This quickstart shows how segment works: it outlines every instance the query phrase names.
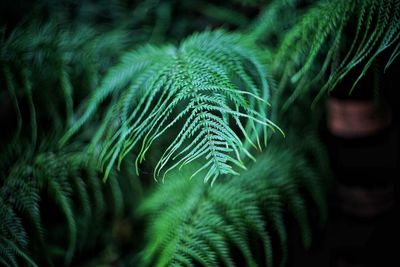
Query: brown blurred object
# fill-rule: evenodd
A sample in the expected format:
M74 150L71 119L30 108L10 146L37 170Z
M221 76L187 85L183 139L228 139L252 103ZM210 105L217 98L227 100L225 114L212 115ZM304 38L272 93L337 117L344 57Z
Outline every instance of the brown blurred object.
M386 128L391 124L391 113L390 109L386 107L378 109L372 101L364 100L342 100L330 97L327 102L328 117L327 121L328 125L327 126L330 132L335 135L348 138L363 137L373 135Z

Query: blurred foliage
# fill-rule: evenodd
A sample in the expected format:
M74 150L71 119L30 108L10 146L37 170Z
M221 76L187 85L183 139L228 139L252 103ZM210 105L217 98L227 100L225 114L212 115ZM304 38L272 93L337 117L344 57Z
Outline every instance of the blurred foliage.
M349 94L365 75L372 64L380 55L386 63L385 70L394 62L399 54L400 40L400 0L361 0L355 1L337 0L335 1L321 1L310 8L284 37L273 59L273 64L281 76L281 87L287 87L287 83L295 87L293 93L288 99L283 107L287 108L299 95L304 95L313 88L319 88L317 100L331 91L349 75L352 75L352 86L349 90Z
M400 0L255 0L213 1L143 0L0 1L0 266L11 266L168 266L259 265L284 265L290 255L289 240L294 233L288 221L295 221L305 246L310 246L315 210L323 223L325 219L325 191L329 174L329 165L318 137L318 126L323 110L322 98L349 76L355 86L379 56L388 68L399 55ZM162 169L168 170L164 184L155 183L150 177ZM202 183L203 179L215 181L212 186ZM273 133L280 129L285 132L285 136ZM265 134L265 125L273 129ZM257 160L252 163L242 157ZM248 168L239 172L236 167Z
M35 151L29 143L21 140L15 145L9 146L2 156L0 206L2 222L0 230L2 241L0 251L6 266L17 266L24 265L35 266L69 264L76 258L82 257L83 255L109 243L114 237L111 231L104 232L103 229L110 229L124 218L129 218L140 195L140 189L132 176L128 179L122 174L117 177L114 171L110 176L110 182L106 187L99 178L99 173L91 163L89 154L85 153L82 144L76 143L59 150L47 138Z
M165 184L159 186L141 205L139 213L149 216L148 239L138 266L252 266L265 265L270 266L285 265L288 255L288 235L286 222L290 216L295 220L305 247L311 246L311 229L307 207L314 205L318 206L322 221L326 219L324 183L321 174L325 172L306 157L311 156L315 158L322 156L326 158L320 150L313 150L311 145L304 141L302 147L292 146L273 140L267 153L257 158L257 162L250 166L249 170L242 172L240 178L228 177L210 188L198 179L188 180L191 171L185 170L169 174ZM312 201L306 204L304 191L306 191Z

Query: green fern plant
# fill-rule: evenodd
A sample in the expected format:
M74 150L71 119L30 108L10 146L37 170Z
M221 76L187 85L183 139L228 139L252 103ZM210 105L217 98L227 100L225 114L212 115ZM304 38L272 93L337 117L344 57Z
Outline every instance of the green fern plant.
M100 75L108 68L118 54L112 50L118 47L117 51L124 48L125 32L118 29L100 34L99 30L83 25L76 26L66 25L55 18L47 22L30 21L15 28L7 36L3 34L0 38L0 79L14 108L16 126L12 134L17 141L21 134L30 133L33 143L49 130L49 120L54 129L60 130L72 122L72 118L74 111L75 102L79 102L97 86ZM30 112L24 112L26 107Z
M154 142L172 128L177 128L176 134L162 154L154 170L154 177L158 177L164 168L169 167L163 174L178 166L182 167L199 158L205 159L205 163L192 176L203 170L208 169L204 179L213 183L218 176L225 174L238 174L234 167L244 168L243 155L253 158L242 140L255 147L261 149L260 132L264 132L264 142L267 136L266 127L279 130L267 117L267 104L270 94L270 87L265 67L259 60L260 52L255 45L239 34L229 34L223 31L214 31L194 35L183 41L179 47L167 46L159 47L147 46L124 55L120 63L110 70L100 86L85 104L84 111L63 138L63 144L92 117L106 98L111 96L111 103L94 137L91 145L94 151L99 150L97 154L101 168L106 164L105 177L107 177L115 162L119 164L126 155L142 141L136 161L137 165L143 160L147 151ZM232 124L236 125L240 134L233 130ZM172 160L173 166L167 166Z
M291 0L267 2L249 28L245 27L254 14L246 8L229 12L230 4L207 5L207 1L177 9L179 2L145 0L130 10L118 1L108 5L86 3L79 8L74 1L68 1L66 10L60 10L49 2L44 4L44 14L53 13L59 18L40 23L29 20L12 29L4 28L0 39L0 86L6 90L0 91L1 110L5 110L15 126L0 132L3 143L0 147L0 264L7 266L71 265L98 243L108 243L113 222L134 210L136 173L145 159L155 178L161 177L165 184L150 184L150 188L159 187L142 202L138 220L146 219L147 238L140 253L130 250L138 260L131 263L146 266L232 266L285 265L289 254L287 219L295 218L305 246L311 245L311 231L308 210L315 204L322 219L326 218L324 192L321 180L328 166L314 128L305 136L303 129L318 119L306 111L310 105L308 91L322 84L320 96L333 88L352 70L361 65L361 77L376 57L390 49L387 66L397 59L399 52L399 22L400 0L356 0L304 1ZM271 131L280 130L272 120L290 134L283 140L270 139ZM153 45L175 39L194 31L202 31L186 38L177 45ZM240 33L214 29L215 25L244 30ZM50 221L47 208L62 216L56 221ZM110 178L105 185L101 183L99 168ZM115 172L121 164L129 164L129 172ZM103 24L96 26L96 21L102 19L114 27L110 30ZM239 1L256 7L262 1ZM353 40L345 36L352 27L355 33ZM48 138L54 132L63 132L68 128L61 141L58 134ZM186 11L199 17L194 24ZM214 185L205 184L194 176L200 176ZM148 39L153 44L133 46ZM56 236L59 232L66 233L65 241ZM260 152L269 141L268 152ZM139 174L146 177L147 168ZM291 105L296 98L301 104ZM272 116L269 103L275 108Z
M141 254L140 266L237 266L241 264L248 266L258 266L265 263L269 266L284 266L288 255L288 236L285 221L289 214L297 221L305 245L310 246L311 232L303 191L307 191L314 203L319 207L320 214L325 214L325 196L321 186L322 179L319 175L320 171L311 162L307 161L303 149L298 150L285 144L282 146L273 141L268 152L258 158L248 171L243 172L240 179L224 179L210 188L198 180L187 181L192 170L171 173L167 181L146 198L139 209L141 215L147 217L149 225L145 247ZM264 250L257 252L258 240Z
M3 171L1 180L0 197L1 224L0 231L0 260L7 266L37 266L41 263L53 264L60 261L58 254L53 254L49 251L62 251L61 255L68 266L71 262L76 252L92 248L103 234L100 230L107 225L107 221L114 221L122 217L125 203L120 183L113 174L106 190L101 182L98 173L90 163L89 156L83 152L82 145L73 144L61 151L54 150L54 146L45 143L40 148L41 152L25 151L18 147L12 148L7 156L10 167L1 166ZM43 200L47 200L45 205L54 205L56 210L64 218L59 222L59 226L46 224L49 219L43 215ZM59 231L66 231L66 244L56 242L64 241L58 239Z
M305 13L298 23L292 28L278 47L277 55L273 57L274 67L283 76L281 80L281 89L289 83L293 84L295 88L293 94L287 99L286 108L301 94L303 94L318 83L322 83L318 98L335 88L342 79L358 66L362 67L359 76L355 79L352 90L367 71L375 59L385 51L390 49L390 55L387 59L386 69L390 66L399 54L400 38L400 0L359 0L355 1L334 0L330 1L316 1L316 4Z

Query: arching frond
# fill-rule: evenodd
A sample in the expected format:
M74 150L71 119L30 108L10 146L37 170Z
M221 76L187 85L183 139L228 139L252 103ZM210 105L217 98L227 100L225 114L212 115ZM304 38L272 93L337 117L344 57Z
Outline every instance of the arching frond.
M32 133L31 137L34 144L47 127L50 120L54 127L60 129L71 123L75 102L88 94L97 86L100 74L108 67L126 42L125 32L119 29L107 31L102 31L86 25L67 25L60 21L53 19L46 22L31 21L18 26L8 34L0 37L0 80L12 103L15 111L13 115L17 121L16 130L14 135L17 139L21 133ZM20 112L26 109L30 112Z
M0 235L0 263L5 267L18 267L20 262L24 262L24 266L28 266L35 267L39 266L32 260L32 258L28 255L19 247L12 241ZM23 260L21 261L17 260L19 259Z
M90 164L90 157L82 150L83 146L78 144L71 144L61 151L54 149L52 145L41 145L40 152L26 151L15 149L16 154L10 159L7 173L3 173L0 182L0 213L1 217L0 230L0 260L5 262L9 266L19 266L20 262L24 261L30 266L36 266L36 262L59 263L59 258L55 255L51 255L51 248L65 246L63 255L66 266L71 263L75 254L94 246L101 236L105 235L102 229L108 225L110 221L115 222L126 212L124 208L125 200L122 195L122 189L114 174L110 178L110 186L107 190L102 183L95 168L95 164ZM61 219L59 224L48 225L49 218L47 214L43 214L43 206L56 206L56 213ZM64 231L65 238L59 240L60 231ZM111 219L106 215L108 209L113 210L110 213ZM37 255L33 253L38 250L42 252ZM129 186L130 193L134 192ZM12 158L17 158L14 163Z
M305 199L302 192L306 191L321 208L325 209L324 192L314 188L320 188L322 177L318 176L319 171L308 160L303 152L270 144L270 150L258 159L249 170L242 173L241 179L230 179L209 188L198 181L188 181L191 172L175 172L170 179L146 199L140 209L142 215L147 215L149 224L146 246L142 252L142 266L235 266L241 264L247 266L258 266L265 263L269 266L284 266L288 249L285 219L290 215L294 217L298 223L304 244L309 247L311 239L311 233ZM263 249L260 254L260 244Z
M361 72L354 82L353 88L369 68L374 60L386 50L391 49L391 55L387 61L387 68L398 55L400 28L400 0L359 0L353 1L337 0L319 2L304 14L302 18L289 32L279 46L277 54L274 58L275 66L283 76L282 81L290 80L296 89L287 101L286 108L299 94L303 94L316 82L323 82L320 92L320 96L331 90L351 71L361 65Z
M267 117L267 103L270 93L269 83L266 79L267 72L264 65L259 61L260 56L257 47L240 35L227 33L223 31L198 33L184 40L179 47L167 46L160 47L146 46L125 55L120 64L112 68L102 82L101 86L86 103L84 112L63 138L63 143L80 129L95 113L106 97L111 96L113 100L92 143L92 148L99 149L98 158L101 166L106 165L105 177L107 177L115 162L119 163L135 147L139 149L136 164L144 160L146 153L155 141L174 128L175 134L162 154L154 171L154 176L158 177L165 168L164 175L171 169L183 166L198 159L205 159L204 163L193 175L203 170L208 170L204 181L214 181L219 176L225 174L237 174L236 167L244 168L243 156L252 157L244 144L246 142L261 149L259 137L261 128L266 138L266 127L277 128ZM236 132L233 125L238 128Z

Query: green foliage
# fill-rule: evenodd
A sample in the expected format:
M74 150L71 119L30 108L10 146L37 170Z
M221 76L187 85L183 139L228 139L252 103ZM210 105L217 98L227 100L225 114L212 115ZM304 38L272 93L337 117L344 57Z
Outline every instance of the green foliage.
M248 38L252 38L260 42L262 41L263 45L267 45L270 49L275 48L285 36L284 32L291 28L297 21L301 13L301 5L300 7L301 0L275 0L269 2L263 6L261 10L255 19L253 19L245 29L246 34Z
M198 179L189 181L191 170L171 173L165 183L142 202L140 213L147 216L149 225L146 244L143 251L140 266L207 266L237 266L241 264L248 266L259 266L264 262L269 266L285 264L288 254L288 235L285 222L288 216L292 216L296 219L305 245L310 246L311 234L307 209L311 205L305 203L304 192L308 194L319 209L320 214L325 214L325 194L321 185L323 177L319 177L320 170L311 162L307 160L306 151L310 151L316 156L316 151L304 141L304 150L272 142L268 152L258 158L248 171L242 173L240 179L227 178L209 188ZM263 251L258 251L258 242L262 243Z
M143 179L151 172L155 178L162 177L163 184L145 184L151 189L158 186L141 204L138 222L145 218L146 241L141 243L142 228L137 229L137 242L144 246L140 253L129 245L128 251L136 257L133 263L145 266L235 266L284 265L290 255L289 246L291 235L286 222L294 219L305 246L311 243L310 210L317 207L322 223L326 218L323 178L330 176L323 146L315 136L321 108L310 113L310 90L318 88L320 96L338 85L342 79L355 70L364 75L374 60L388 49L387 68L399 55L400 0L315 0L234 1L218 4L207 1L102 1L94 1L35 1L23 22L1 25L0 38L0 169L0 266L52 266L80 264L93 255L107 254L108 249L114 249L114 227L123 217L131 219L142 190L135 169ZM281 131L272 120L289 134L283 141L273 137L266 152L261 152L272 132ZM116 256L110 256L109 265L116 266ZM100 181L102 175L109 178L105 184ZM92 266L101 265L94 259ZM123 167L117 173L115 165Z
M253 158L243 143L243 138L254 147L261 149L259 134L261 125L266 143L266 126L274 129L275 125L267 119L266 112L270 91L269 82L266 78L266 69L259 60L260 52L254 44L247 42L245 37L235 34L229 34L223 31L214 31L194 35L183 41L179 47L167 46L160 47L146 46L124 55L120 63L110 70L100 86L85 104L85 111L63 138L64 142L82 127L94 114L108 96L112 96L111 104L108 108L102 124L98 129L91 145L95 150L100 146L98 157L101 166L107 163L105 178L117 160L119 165L121 161L142 139L141 147L136 160L137 164L141 162L150 146L168 130L174 129L176 137L172 139L159 160L154 172L155 179L171 160L175 163L164 172L164 176L171 169L188 164L200 158L206 158L205 162L192 176L204 169L208 170L204 179L213 183L218 176L225 174L238 174L233 167L245 168L241 156L246 155ZM240 136L232 127L233 122L240 130Z
M386 67L390 65L397 56L400 44L400 0L359 0L355 1L335 0L333 1L319 1L303 15L301 19L285 36L278 48L277 54L273 59L275 68L283 75L282 82L289 81L296 86L292 95L287 101L286 108L298 96L322 81L323 85L319 93L319 97L334 89L347 74L358 66L361 66L361 72L354 82L353 88L365 74L375 59L386 50L391 48Z
M27 252L38 253L34 255L35 261L55 262L59 260L57 254L51 254L51 250L62 250L66 265L70 263L77 251L92 248L103 234L99 230L109 224L111 215L112 222L120 218L124 209L124 201L119 183L114 175L111 176L111 182L109 187L105 189L87 154L83 152L82 145L74 144L60 151L54 150L48 145L41 147L41 152L26 151L22 152L21 148L13 148L8 157L16 159L15 162L9 161L12 166L3 168L0 192L0 208L2 221L0 229L1 247L0 259L8 266L18 266L24 262L30 266L37 266ZM59 229L53 225L51 229L47 227L49 218L49 214L43 214L43 201L46 201L46 206L54 206L53 219L60 215L63 219L59 223ZM62 240L58 239L59 231L65 231L66 243ZM106 200L112 198L111 202Z
M0 236L0 261L6 266L36 266L60 264L64 262L68 266L75 257L100 245L105 240L110 240L111 233L106 234L101 229L109 227L126 212L124 205L132 209L132 203L126 204L127 199L132 201L133 197L123 197L120 184L127 184L126 189L133 191L132 183L125 183L123 177L117 181L114 173L107 188L103 185L98 173L88 154L84 150L85 145L79 140L61 149L57 148L58 135L72 120L75 103L78 103L96 87L101 76L127 44L126 32L118 28L110 30L95 28L88 25L77 25L53 18L45 22L33 21L24 22L10 31L3 30L0 40L0 83L2 87L0 100L8 117L1 116L1 124L11 124L0 132L2 142L0 148L1 163L0 196L1 215ZM65 233L65 238L60 238L60 232Z
M125 42L125 32L121 30L115 30L101 33L91 27L82 25L76 26L62 24L62 21L52 20L46 23L34 22L15 28L6 38L4 34L0 40L0 78L4 83L10 100L13 104L17 124L16 129L13 133L14 139L18 138L21 133L31 132L34 144L39 135L47 133L49 120L54 128L59 130L71 123L74 110L74 101L79 101L96 87L100 76L111 63L119 50L123 49ZM26 105L30 112L23 112Z

